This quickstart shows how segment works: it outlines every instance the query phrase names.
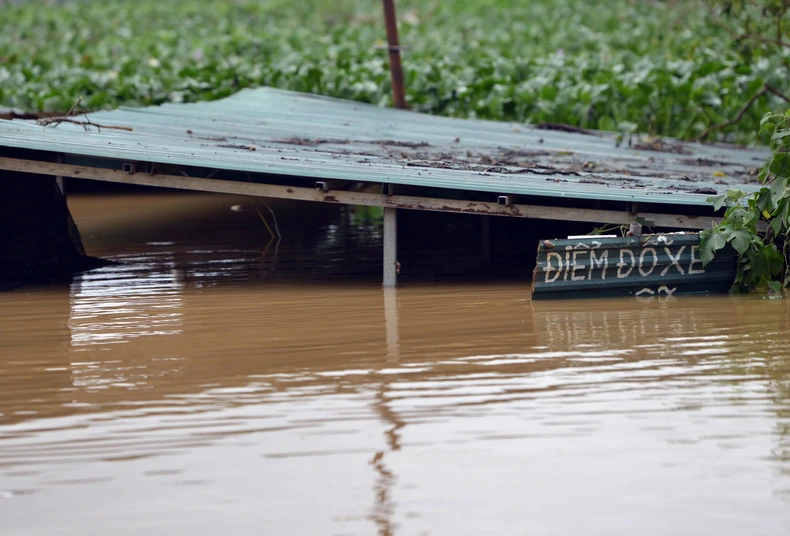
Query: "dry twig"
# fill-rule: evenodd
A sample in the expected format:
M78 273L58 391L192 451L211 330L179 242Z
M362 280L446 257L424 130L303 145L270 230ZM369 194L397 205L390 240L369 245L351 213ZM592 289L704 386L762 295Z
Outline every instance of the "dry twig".
M87 131L89 131L89 127L92 126L100 130L103 128L128 131L133 131L132 127L120 126L115 126L101 125L90 121L86 112L82 112L85 114L85 120L83 121L70 118L81 103L82 98L81 95L65 115L56 117L38 119L37 124L44 126L51 126L55 127L64 122L80 125Z
M252 199L257 213L269 232L273 240L276 235L277 239L276 251L279 246L280 241L282 240L282 236L280 232L275 212L272 210L263 198L252 197ZM256 203L260 200L273 217L276 234L275 234L258 207ZM246 172L247 179L250 183L254 183L249 172Z
M282 236L280 232L275 212L271 209L267 202L262 198L259 199L272 215L275 227L275 230L277 234L278 240L282 240Z
M78 99L70 109L65 115L64 117L68 117L71 116L74 111L80 104L82 100L82 96L81 95Z
M100 130L103 129L109 129L122 130L132 132L133 128L125 126L101 125L103 124L94 123L89 120L86 114L86 120L83 121L72 119L65 117L58 117L42 119L37 122L39 125L46 126L56 126L64 122L82 126L87 131L89 131L91 126L95 127Z

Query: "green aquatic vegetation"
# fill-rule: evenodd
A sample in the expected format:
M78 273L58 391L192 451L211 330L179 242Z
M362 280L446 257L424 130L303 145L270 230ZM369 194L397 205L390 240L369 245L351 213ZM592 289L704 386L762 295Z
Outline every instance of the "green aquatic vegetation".
M407 96L412 109L433 114L524 122L557 122L607 130L695 138L711 126L735 117L747 99L767 83L782 87L787 71L782 55L757 46L750 50L749 63L732 43L732 36L697 2L542 0L515 2L508 0L400 0L398 4ZM30 0L0 6L0 105L29 111L65 112L82 96L86 109L219 99L246 87L271 86L385 105L392 102L380 2L356 0L212 0L122 0L49 2ZM763 112L779 107L782 99L766 91L737 123L716 131L734 141L753 141Z

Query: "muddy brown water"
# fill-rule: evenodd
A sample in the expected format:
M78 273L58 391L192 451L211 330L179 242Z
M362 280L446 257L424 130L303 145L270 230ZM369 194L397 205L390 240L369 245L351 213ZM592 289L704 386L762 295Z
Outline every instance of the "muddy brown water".
M395 292L383 292L377 281L381 231L374 220L335 214L310 204L296 214L272 205L285 238L277 250L250 201L221 196L76 196L70 203L89 252L120 262L63 283L0 294L0 535L380 534L384 535L531 534L790 534L790 302L749 297L707 297L531 303L526 283L444 282L405 284Z

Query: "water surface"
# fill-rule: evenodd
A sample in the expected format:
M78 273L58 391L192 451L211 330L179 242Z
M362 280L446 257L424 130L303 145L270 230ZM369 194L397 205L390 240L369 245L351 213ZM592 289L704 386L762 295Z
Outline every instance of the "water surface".
M71 204L89 251L120 262L78 277L73 282L0 294L0 531L3 535L394 534L412 535L503 534L790 534L790 312L787 300L727 296L531 303L526 283L414 283L386 293L376 280L380 235L377 224L317 211L292 217L274 205L285 240L273 244L254 206L247 201L218 196L78 197ZM296 232L308 218L312 231Z

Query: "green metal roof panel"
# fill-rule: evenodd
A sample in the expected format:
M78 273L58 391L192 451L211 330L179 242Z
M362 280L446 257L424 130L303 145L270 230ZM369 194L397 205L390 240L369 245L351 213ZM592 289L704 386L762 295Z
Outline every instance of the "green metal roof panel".
M634 139L631 148L626 142L618 146L615 135L597 132L583 133L541 129L520 124L446 118L269 88L246 90L220 101L121 109L90 114L89 119L96 124L130 127L133 131L88 128L66 123L45 127L29 121L0 121L0 146L48 151L126 161L142 161L258 173L281 174L313 180L338 179L520 195L695 205L706 205L706 197L735 184L748 191L758 188L753 183L754 172L768 156L767 150L663 141L660 145Z

